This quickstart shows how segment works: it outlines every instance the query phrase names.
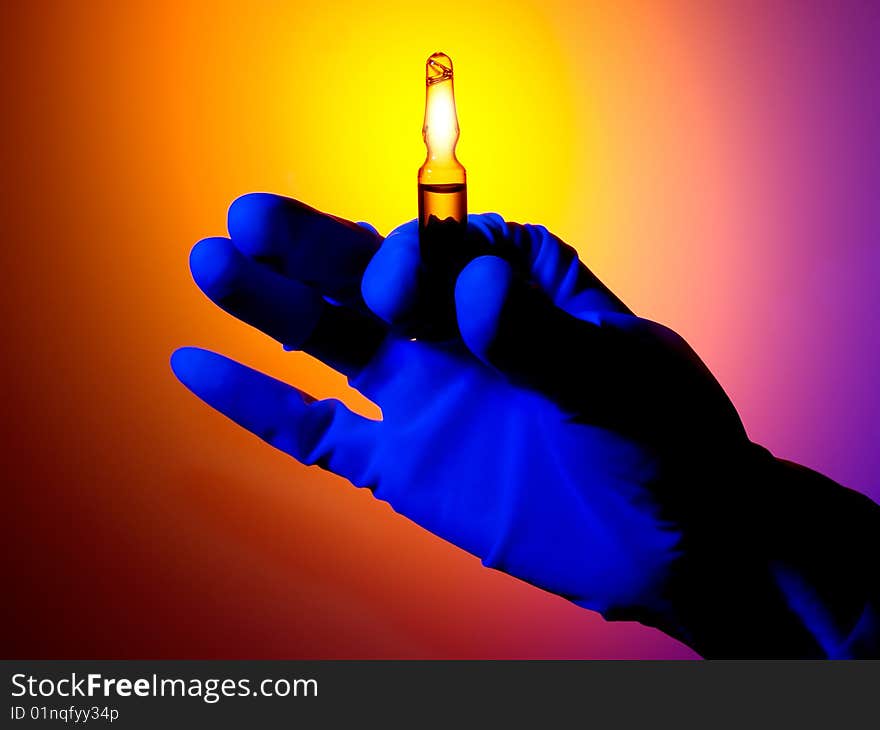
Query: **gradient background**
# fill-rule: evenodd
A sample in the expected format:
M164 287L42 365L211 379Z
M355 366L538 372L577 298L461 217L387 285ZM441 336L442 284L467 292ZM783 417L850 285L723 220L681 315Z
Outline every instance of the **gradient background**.
M658 632L633 624L615 624L482 566L331 475L295 464L203 406L174 380L167 363L175 346L192 343L218 350L323 397L334 394L369 412L338 375L227 317L198 293L185 266L190 245L203 236L224 233L225 208L236 195L257 189L289 194L341 216L372 221L382 232L415 215L425 57L443 49L455 59L463 162L468 166L471 211L497 210L512 220L542 222L577 247L587 264L637 312L676 328L697 349L731 394L754 441L880 499L880 140L880 6L871 2L570 2L324 2L8 2L2 4L2 220L5 545L3 655L39 658L693 657L692 652Z

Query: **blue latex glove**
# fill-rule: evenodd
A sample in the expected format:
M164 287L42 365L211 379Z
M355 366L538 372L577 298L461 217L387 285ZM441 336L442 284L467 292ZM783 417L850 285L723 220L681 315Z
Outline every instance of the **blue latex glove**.
M494 567L612 618L635 619L661 628L708 655L766 654L827 655L847 637L847 627L811 629L792 619L791 598L779 586L766 551L787 501L762 487L779 463L748 440L735 410L714 378L684 341L670 329L633 315L578 259L575 251L540 226L508 224L496 214L469 216L468 245L475 256L461 271L448 297L440 296L420 258L416 223L405 224L383 239L371 229L327 216L287 198L254 193L236 200L229 211L229 238L208 238L195 245L189 262L197 285L220 307L292 348L304 350L348 376L350 384L382 408L382 421L364 419L336 400L316 401L297 389L215 354L190 347L174 352L171 365L182 382L203 400L267 442L307 464L318 464L387 501L396 511ZM444 341L430 338L439 321L454 316L459 332Z

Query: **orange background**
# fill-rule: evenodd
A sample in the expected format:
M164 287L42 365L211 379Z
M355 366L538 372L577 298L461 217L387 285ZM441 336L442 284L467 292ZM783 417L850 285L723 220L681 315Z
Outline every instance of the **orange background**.
M415 173L425 154L420 138L425 57L440 49L452 56L471 211L497 210L511 220L542 222L578 248L583 258L633 309L682 331L729 389L755 439L862 489L880 473L878 457L866 451L877 424L862 374L880 349L840 336L837 315L868 302L857 246L835 250L829 236L845 215L827 181L853 179L849 166L810 177L808 173L858 159L858 149L829 137L811 112L848 103L837 122L850 141L863 131L854 114L858 82L848 94L821 55L845 52L824 42L825 20L779 6L707 10L702 3L606 2L583 7L566 2L328 2L6 2L2 9L4 222L5 414L7 517L5 654L30 657L249 658L416 657L692 657L692 652L654 630L602 618L482 566L331 475L295 464L204 407L175 381L166 363L173 348L186 343L209 347L291 382L318 397L340 394L359 409L371 408L334 373L299 353L290 353L211 306L192 283L185 263L190 246L201 237L224 233L225 208L236 195L256 189L289 194L342 217L373 222L382 233L415 215ZM850 300L821 301L807 329L798 313L816 304L813 267L835 254ZM836 335L834 367L824 366L818 342ZM862 424L857 437L840 435L853 418Z

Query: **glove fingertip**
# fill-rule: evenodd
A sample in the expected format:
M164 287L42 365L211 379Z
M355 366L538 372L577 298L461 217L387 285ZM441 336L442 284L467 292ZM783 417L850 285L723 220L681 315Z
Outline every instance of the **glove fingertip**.
M204 400L224 382L223 367L227 359L210 351L195 347L188 346L179 348L172 353L170 360L171 369L180 382L191 391Z
M466 345L481 360L488 361L488 352L496 336L501 319L504 306L513 278L513 271L509 263L497 256L481 256L470 262L461 273L457 279L455 291L456 310L460 332Z
M385 321L392 324L403 319L415 303L417 296L419 260L418 242L417 237L408 237L402 233L389 237L367 266L361 282L361 293L366 304L373 312Z
M210 298L214 299L224 296L232 286L238 274L238 253L229 239L218 237L213 237L200 240L195 244L190 253L189 260L190 269L194 280L201 290Z

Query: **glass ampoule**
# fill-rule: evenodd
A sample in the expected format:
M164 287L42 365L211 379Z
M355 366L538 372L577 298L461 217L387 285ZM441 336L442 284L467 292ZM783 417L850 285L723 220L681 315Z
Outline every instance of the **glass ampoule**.
M420 236L432 239L439 239L447 236L463 234L467 219L466 170L456 157L455 149L460 135L454 94L452 61L448 55L439 52L431 55L426 62L426 97L424 121L422 132L427 152L426 160L418 172L419 220Z

